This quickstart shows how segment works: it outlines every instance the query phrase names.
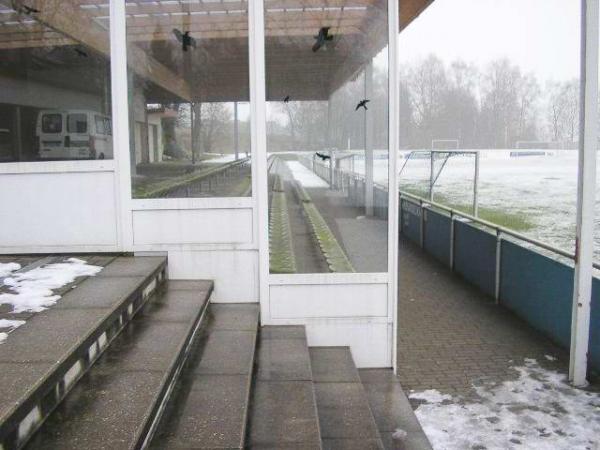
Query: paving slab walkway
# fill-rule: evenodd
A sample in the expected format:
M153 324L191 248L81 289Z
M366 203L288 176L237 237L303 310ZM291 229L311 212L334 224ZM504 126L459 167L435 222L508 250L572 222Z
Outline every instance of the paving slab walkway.
M525 358L534 358L543 368L568 373L568 353L506 309L496 305L491 297L487 296L426 254L417 246L401 237L399 247L399 323L398 346L399 378L404 391L435 389L443 393L469 398L475 395L472 384L482 381L500 382L517 378L518 374L512 367L524 364ZM599 384L595 380L593 389Z

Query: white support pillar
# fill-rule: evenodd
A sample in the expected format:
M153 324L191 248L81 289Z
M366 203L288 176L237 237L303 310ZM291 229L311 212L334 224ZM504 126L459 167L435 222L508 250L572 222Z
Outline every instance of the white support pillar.
M332 148L331 139L331 128L332 118L331 120L332 113L331 102L331 98L329 95L327 106L327 120L326 141L326 145L330 159L329 160L329 187L333 190L335 186L335 182L334 175L335 156Z
M239 160L239 128L238 107L238 101L234 102L234 142L235 160Z
M258 244L259 254L259 283L260 317L261 323L269 323L271 319L269 292L269 258L268 183L266 125L266 101L265 68L264 1L260 0L248 1L249 25L250 110L252 165L252 193L255 204L254 211L255 233L254 237Z
M593 264L593 230L595 198L596 158L597 142L598 95L599 7L599 0L582 0L581 43L580 115L579 138L579 154L578 177L575 262L571 338L569 380L576 386L586 385L587 359L590 324L590 311Z
M389 167L388 177L389 181L388 190L393 194L388 195L388 295L389 302L388 309L388 316L392 325L391 342L391 348L392 352L391 359L394 372L397 373L398 363L397 359L398 353L398 248L399 223L401 219L399 215L398 164L399 135L400 125L399 112L400 108L399 81L399 53L398 48L399 32L399 2L395 0L388 0L389 65L388 119Z
M364 110L364 122L365 132L364 136L365 160L365 216L373 216L374 185L373 170L373 118L371 110ZM372 61L369 61L364 70L364 98L372 101L373 87L373 68Z
M133 109L129 107L129 78L127 60L126 9L124 0L111 0L110 5L110 48L111 62L110 66L111 74L111 105L113 144L115 163L115 193L116 205L119 212L117 216L118 238L118 247L124 251L133 251L132 199L131 176L135 174L135 152L131 138L130 127L134 127L135 122L132 115ZM131 75L131 87L133 90L133 75Z

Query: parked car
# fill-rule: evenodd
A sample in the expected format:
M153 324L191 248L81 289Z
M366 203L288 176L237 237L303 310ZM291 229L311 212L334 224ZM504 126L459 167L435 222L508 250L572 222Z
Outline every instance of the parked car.
M113 159L112 132L112 125L111 118L101 113L89 110L41 110L38 115L36 129L39 145L39 159Z

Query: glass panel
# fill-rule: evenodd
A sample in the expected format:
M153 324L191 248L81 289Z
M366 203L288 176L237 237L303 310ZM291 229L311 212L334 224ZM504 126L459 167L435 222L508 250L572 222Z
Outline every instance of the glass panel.
M413 22L400 33L401 99L401 171L399 181L401 190L466 212L569 251L574 251L577 179L577 159L579 104L580 2L573 0L436 0ZM474 185L477 154L480 160L476 210Z
M110 123L111 105L109 36L109 10L107 1L70 0L68 6L60 2L25 2L18 0L0 0L0 162L113 158L113 139L100 139L88 125L95 113L101 115ZM78 133L77 140L70 139L71 132Z
M292 0L284 1L265 0L266 44L267 144L269 167L270 273L383 272L387 271L388 123L388 63L387 0L357 1Z
M185 2L143 0L127 3L127 36L129 71L132 190L134 198L229 197L251 196L248 42L248 14L246 1L206 2L195 1Z

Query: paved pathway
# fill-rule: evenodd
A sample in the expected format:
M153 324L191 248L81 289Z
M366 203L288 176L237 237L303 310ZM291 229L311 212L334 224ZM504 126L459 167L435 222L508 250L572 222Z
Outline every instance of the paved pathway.
M522 365L525 358L535 358L542 367L567 373L568 367L568 353L540 334L510 312L494 304L493 299L483 294L423 252L415 245L401 238L400 242L399 279L399 332L398 353L400 382L406 391L415 390L436 389L444 393L469 397L475 395L471 384L480 380L501 381L517 378L517 373L510 366ZM558 358L551 362L548 357Z

